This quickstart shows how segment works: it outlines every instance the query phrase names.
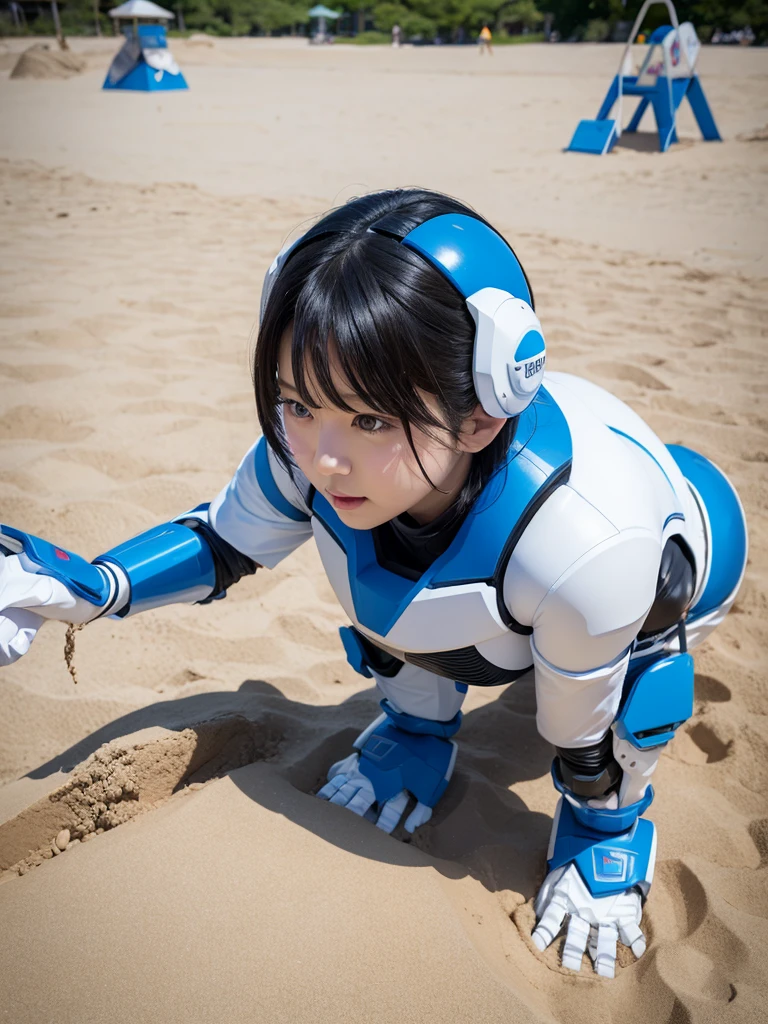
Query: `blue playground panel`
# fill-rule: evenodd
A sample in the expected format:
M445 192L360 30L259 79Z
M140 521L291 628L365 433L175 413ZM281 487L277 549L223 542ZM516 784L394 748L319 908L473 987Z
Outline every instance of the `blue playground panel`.
M675 126L675 113L687 96L703 138L707 141L722 141L698 76L668 79L659 75L654 85L638 85L637 76L623 76L621 91L624 96L640 96L640 102L625 132L636 133L642 118L649 106L653 109L658 131L660 152L666 152L670 145L678 141ZM619 96L619 75L613 80L595 121L581 121L567 150L601 154L610 151L616 136L616 125L609 115ZM602 125L611 126L602 129L608 139L608 145L598 148L602 138L599 132ZM609 137L613 133L613 142Z
M103 85L103 89L113 89L156 92L161 91L184 90L189 88L182 74L172 75L165 72L160 72L160 81L156 79L157 72L149 66L142 60L123 78L115 84L110 84L108 76Z
M147 62L144 51L168 50L165 27L161 25L146 24L137 26L135 36L132 30L126 30L126 41L112 63L106 77L102 88L108 90L114 89L153 92L187 90L188 86L182 73L173 74L166 70L152 68Z
M590 153L600 155L610 152L617 139L616 122L612 119L605 119L601 120L583 120L579 123L567 151Z

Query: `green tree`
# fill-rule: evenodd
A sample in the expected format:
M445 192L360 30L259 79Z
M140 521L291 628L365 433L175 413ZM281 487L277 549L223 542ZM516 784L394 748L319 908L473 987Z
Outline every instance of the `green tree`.
M293 26L308 23L308 4L286 0L181 0L179 5L183 11L186 28L221 35L248 35L290 30Z
M675 5L679 21L691 21L703 39L709 39L714 28L730 31L750 25L759 41L765 41L768 36L768 0L679 0ZM605 21L612 31L617 22L633 22L642 5L642 0L627 0L625 7L620 0L536 0L537 7L544 12L551 12L554 17L553 25L564 40L571 37L582 38L589 23L595 21ZM660 25L669 23L669 16L664 4L658 3L649 8L643 27L651 31Z
M399 24L406 38L419 35L427 37L433 37L437 29L437 23L432 19L401 3L385 2L375 6L373 10L374 24L379 31L390 32L395 24Z
M499 12L497 22L513 28L521 28L533 30L539 27L545 21L545 15L538 9L535 0L514 0L514 2L506 4Z

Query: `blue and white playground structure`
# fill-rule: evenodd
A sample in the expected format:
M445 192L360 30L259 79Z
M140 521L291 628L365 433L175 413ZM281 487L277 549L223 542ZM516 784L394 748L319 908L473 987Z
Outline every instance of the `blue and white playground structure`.
M705 141L720 141L721 138L695 68L701 45L691 22L679 24L672 0L646 0L638 14L629 36L619 69L610 86L596 119L580 121L567 150L601 155L611 150L623 131L634 134L649 106L653 109L657 126L660 152L666 152L671 144L677 142L676 114L686 96ZM640 30L648 8L661 1L667 7L672 24L659 27L650 35L648 51L637 74L632 74L632 45ZM622 129L623 100L625 96L639 97L639 103L627 127ZM616 117L610 117L615 104L618 108Z
M149 0L129 0L108 13L116 22L124 22L122 32L126 40L113 60L102 88L151 92L177 90L186 90L188 86L180 69L167 46L165 23L176 16Z

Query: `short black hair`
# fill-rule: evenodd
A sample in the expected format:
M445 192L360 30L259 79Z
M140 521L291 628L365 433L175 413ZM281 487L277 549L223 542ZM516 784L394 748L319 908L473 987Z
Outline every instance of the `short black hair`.
M339 393L332 379L330 355L336 353L341 370L355 395L370 409L399 420L423 473L412 438L412 426L427 433L446 429L456 442L463 422L478 405L472 373L475 324L460 293L430 262L398 240L429 219L446 214L463 214L488 223L465 204L440 193L416 188L381 191L355 198L326 215L311 228L288 257L272 285L263 312L253 359L253 376L258 415L266 441L290 472L292 463L283 432L279 406L278 359L283 333L292 325L292 367L296 389L306 407L317 408L319 396L311 389L306 371L327 402L350 413L354 411ZM516 419L511 419L489 446L473 456L470 477L459 500L463 512L503 461L514 436ZM420 392L436 396L444 419L438 419L424 402Z

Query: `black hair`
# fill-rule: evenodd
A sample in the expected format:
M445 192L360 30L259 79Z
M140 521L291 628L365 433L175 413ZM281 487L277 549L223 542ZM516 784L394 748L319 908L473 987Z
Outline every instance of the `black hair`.
M278 356L283 333L292 325L292 367L296 389L307 408L318 408L320 397L311 385L319 389L325 401L347 412L355 412L341 396L332 379L330 355L336 353L341 371L355 394L370 410L399 419L418 464L428 481L413 442L412 426L429 434L444 429L457 442L462 424L478 405L472 371L475 324L460 293L433 265L398 240L427 220L445 214L465 214L487 223L465 204L439 193L421 189L397 189L363 195L330 212L314 225L291 252L273 282L264 308L253 360L254 387L259 418L266 441L289 471L293 468L281 424L278 383ZM511 419L485 449L473 455L469 478L459 499L460 511L465 511L504 459L514 435L516 419ZM422 400L420 392L436 396L444 418L439 420Z

